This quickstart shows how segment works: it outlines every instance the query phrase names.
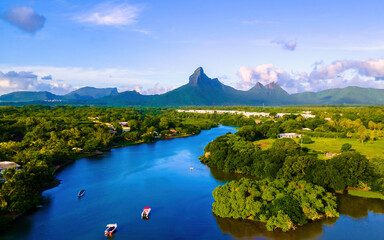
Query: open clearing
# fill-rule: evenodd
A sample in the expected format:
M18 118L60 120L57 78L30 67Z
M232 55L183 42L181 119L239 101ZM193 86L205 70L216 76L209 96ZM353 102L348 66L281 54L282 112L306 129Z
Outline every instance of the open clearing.
M372 144L368 141L360 144L357 139L341 138L319 138L313 137L312 139L315 143L307 144L302 144L302 146L319 153L319 159L326 159L325 154L330 152L331 153L340 153L341 146L345 143L348 143L352 145L352 149L354 149L362 154L367 156L369 158L379 158L384 159L384 139L375 140ZM272 145L275 140L273 139L265 139L254 142L256 144L264 150L268 148ZM300 144L300 138L293 139Z

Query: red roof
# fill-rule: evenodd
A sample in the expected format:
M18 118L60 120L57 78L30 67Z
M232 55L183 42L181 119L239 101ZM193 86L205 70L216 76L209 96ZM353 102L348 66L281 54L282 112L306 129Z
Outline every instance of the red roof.
M144 211L146 209L150 209L150 207L144 207Z

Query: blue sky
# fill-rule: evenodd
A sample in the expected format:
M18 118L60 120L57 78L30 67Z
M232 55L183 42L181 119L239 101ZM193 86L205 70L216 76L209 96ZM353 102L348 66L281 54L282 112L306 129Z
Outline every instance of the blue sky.
M0 8L0 94L20 90L46 90L61 94L82 86L107 87L118 87L120 91L136 89L144 94L161 93L187 83L189 75L201 65L209 77L218 77L223 83L246 91L258 81L265 84L276 80L287 92L319 91L325 89L352 85L365 87L384 88L384 18L382 12L384 5L383 1L244 1L207 0L181 1L177 0L161 1L85 1L63 0L37 1L1 0Z

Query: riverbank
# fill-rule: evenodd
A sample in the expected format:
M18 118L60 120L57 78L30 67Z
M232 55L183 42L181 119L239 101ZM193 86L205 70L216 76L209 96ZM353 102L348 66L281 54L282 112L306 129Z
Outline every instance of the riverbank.
M338 196L341 217L311 222L289 232L278 230L271 232L267 231L264 224L254 221L215 218L212 212L212 189L224 183L211 174L211 170L197 160L202 153L204 146L218 136L234 130L228 127L219 127L192 137L170 141L159 141L155 144L140 144L127 148L118 148L103 156L78 160L56 173L56 177L63 181L59 187L43 192L45 200L44 208L40 208L17 220L13 227L0 236L1 240L25 239L23 240L50 239L62 240L71 239L102 239L105 224L117 222L120 228L115 237L122 239L150 239L154 237L161 240L182 238L193 239L252 239L256 238L281 239L294 239L298 240L313 239L380 239L384 231L381 227L384 220L382 200L368 199L344 195ZM139 216L144 206L149 206L154 210L150 221L142 221ZM86 195L79 200L76 193L81 189L86 189ZM107 212L105 206L113 206ZM43 225L47 231L40 231ZM77 230L81 224L83 231ZM194 167L193 172L188 168ZM180 218L181 211L184 217Z
M184 134L182 135L178 135L168 136L165 138L155 138L155 142L146 143L142 140L136 141L128 141L124 144L116 144L104 149L100 151L90 152L79 152L79 154L78 155L74 155L74 159L69 160L61 164L54 166L53 175L60 171L67 166L73 163L77 160L86 157L90 157L102 155L106 152L108 152L112 149L133 146L141 144L148 144L158 142L156 141L170 140L178 138L184 138L195 135L197 134ZM55 179L53 183L43 188L41 191L44 191L54 187L58 186L60 183L56 185L56 182L61 180ZM51 187L48 186L53 186Z
M54 166L53 175L65 168L67 166L73 163L77 160L86 157L91 157L96 156L103 155L103 153L108 152L112 149L116 148L120 148L138 145L140 144L144 144L146 143L142 140L139 141L131 142L128 141L126 144L118 145L113 145L108 148L103 149L102 151L88 152L79 152L79 155L75 155L73 159L67 161L61 164ZM170 140L178 138L184 138L195 135L197 134L184 134L182 135L178 135L168 136L165 138L154 138L157 140L151 143L164 140ZM60 180L55 177L54 181L52 183L48 184L42 188L40 192L56 187L60 184L61 180Z
M154 214L150 221L145 222L146 229L151 229L151 235L155 234L160 239L175 239L175 235L165 238L166 234L173 232L168 228L182 210L186 216L196 216L193 218L209 220L210 228L217 228L216 236L221 234L210 211L210 201L205 201L205 196L210 196L209 188L199 192L200 187L208 184L214 187L217 181L209 174L209 170L198 162L197 158L206 144L213 139L233 129L229 127L218 127L189 137L179 136L171 141L157 141L153 144L137 144L130 147L115 148L102 156L88 157L77 160L56 172L55 176L62 181L60 186L43 192L44 200L44 207L30 212L18 219L4 235L0 235L0 239L24 239L28 240L39 239L94 239L100 237L100 232L103 233L105 224L116 221L121 227L118 233L117 237L124 239L146 239L141 234L144 230L143 223L136 213L140 214L144 204L150 206L154 209ZM191 225L186 223L177 227L181 230L173 233L181 237L182 231L187 235ZM87 189L84 197L79 199L76 193L81 189ZM38 228L43 225L50 229L41 233ZM199 239L200 231L193 230L195 239ZM118 207L105 211L105 207L111 204ZM190 208L186 209L179 202L187 203ZM81 224L85 231L75 230ZM187 183L194 183L186 188ZM204 199L204 201L196 201L196 199ZM68 235L75 231L76 235ZM189 167L195 167L192 172ZM221 239L215 236L211 239ZM127 200L131 204L124 204Z
M359 197L368 198L379 199L384 200L384 195L380 193L376 192L369 191L355 190L349 190L348 193L350 195Z
M103 155L105 152L109 152L112 149L116 148L120 148L138 145L146 143L142 140L138 141L128 141L124 144L116 144L102 150L103 151L87 152L78 152L73 155L73 158L63 163L55 165L53 168L52 174L55 175L66 167L74 163L76 160L87 157L91 157ZM6 228L0 228L0 232L12 226L13 222L21 218L30 212L36 211L37 207L36 207L24 212L16 212L0 214L0 223ZM40 194L44 191L57 187L61 184L61 180L54 177L54 180L50 183L45 185L39 190ZM176 135L172 135L165 138L155 138L155 141L149 143L154 143L158 141L169 140L180 138L186 138L197 134L178 134Z

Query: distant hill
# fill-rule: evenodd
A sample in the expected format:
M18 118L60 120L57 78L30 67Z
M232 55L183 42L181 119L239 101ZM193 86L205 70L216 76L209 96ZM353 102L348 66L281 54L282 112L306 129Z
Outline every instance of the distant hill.
M91 100L100 98L106 96L112 95L118 93L117 88L102 88L86 87L81 88L69 93L65 95L56 95L46 91L33 92L31 91L22 91L14 92L0 96L0 102L19 102L25 104L29 102L50 101L58 101L63 102L67 104L76 104L80 100L83 104L85 100Z
M135 91L124 91L126 92L119 93L115 95L112 95L97 99L89 101L86 102L89 104L103 106L146 106L148 101L148 100L152 98L152 96L142 95L139 93Z
M309 104L352 104L375 105L384 105L384 89L360 88L362 87L349 86L351 87L342 88L330 89L318 92L307 92L295 94L291 95L291 101L295 104L305 104L306 101Z
M203 68L199 67L194 72L189 78L189 82L178 88L163 94L155 95L143 95L135 91L127 91L118 93L116 88L102 88L84 87L63 96L55 95L48 92L16 92L0 96L1 105L5 105L9 103L13 105L38 104L82 104L102 106L208 106L219 106L242 105L258 106L265 105L299 105L322 104L350 104L373 105L384 105L384 89L379 89L352 87L348 87L340 89L330 89L318 92L307 92L290 95L275 82L265 85L258 83L253 87L247 91L237 90L220 82L217 78L210 79L204 72ZM47 100L59 100L62 102L52 101Z
M102 97L111 95L118 94L117 88L101 88L87 87L83 87L69 93L63 96L63 99L68 100L82 100L97 99Z
M17 91L19 92L14 92L0 96L0 101L5 102L24 102L37 101L58 100L62 98L62 97L51 93L46 91L33 92L31 91Z

